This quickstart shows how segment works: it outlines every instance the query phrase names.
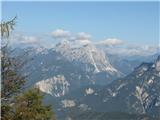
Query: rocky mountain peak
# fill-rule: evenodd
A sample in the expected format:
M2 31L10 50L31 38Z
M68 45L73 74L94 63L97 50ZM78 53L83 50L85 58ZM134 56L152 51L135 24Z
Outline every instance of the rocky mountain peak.
M111 65L104 52L105 51L100 50L93 44L88 42L74 41L65 41L56 45L55 50L55 51L59 53L66 58L71 62L75 61L80 63L85 64L92 65L94 68L94 70L96 73L104 71L108 72L117 73L118 71Z

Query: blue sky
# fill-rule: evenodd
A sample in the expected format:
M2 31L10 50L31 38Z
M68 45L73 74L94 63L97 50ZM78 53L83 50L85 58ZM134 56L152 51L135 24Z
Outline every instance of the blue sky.
M36 35L41 35L49 33L59 28L70 31L74 33L81 32L85 32L91 34L94 41L102 40L108 38L114 38L121 39L128 43L149 44L157 44L159 41L159 20L158 22L159 16L159 7L157 2L2 2L2 16L3 20L7 20L17 15L18 17L16 31L22 32L27 34Z

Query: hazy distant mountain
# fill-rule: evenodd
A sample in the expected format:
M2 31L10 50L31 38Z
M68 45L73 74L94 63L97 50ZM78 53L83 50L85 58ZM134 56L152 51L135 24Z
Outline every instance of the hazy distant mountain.
M148 56L137 56L139 55L135 56L136 55L132 56L122 56L118 55L108 54L107 55L109 59L109 60L113 67L120 71L124 74L127 75L132 72L133 72L135 67L137 67L143 62L151 62L153 61L158 57L159 53L156 53L156 54Z

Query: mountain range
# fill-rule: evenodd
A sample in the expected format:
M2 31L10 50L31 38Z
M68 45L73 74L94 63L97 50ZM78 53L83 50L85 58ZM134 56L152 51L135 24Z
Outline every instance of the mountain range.
M160 118L160 58L159 53L152 56L142 56L138 57L134 56L124 57L108 54L105 50L99 48L95 45L91 43L84 44L85 42L76 41L76 43L73 41L64 41L59 43L52 48L48 49L41 47L29 47L21 49L16 49L16 54L23 54L29 50L29 57L34 58L26 64L23 70L23 74L29 74L27 80L26 85L30 87L36 87L45 93L45 98L44 102L52 104L59 120L104 120L102 119L119 120L113 116L118 115L119 119L128 120L141 120L145 119L147 120Z

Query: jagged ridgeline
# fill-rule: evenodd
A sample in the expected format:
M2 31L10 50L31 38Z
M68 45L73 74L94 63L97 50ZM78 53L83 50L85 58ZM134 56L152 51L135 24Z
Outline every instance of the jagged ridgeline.
M93 94L92 94L88 96L83 100L80 102L87 104L90 109L83 112L82 112L76 116L74 116L75 120L79 120L79 118L85 120L106 120L104 119L115 120L121 119L130 120L159 120L160 118L160 56L152 63L143 63L138 67L130 74L125 77L113 82L109 85L97 92L97 95ZM97 111L99 112L94 112Z
M111 55L108 59L108 55L103 51L98 49L95 45L91 44L86 45L80 44L74 47L72 42L65 41L58 44L52 49L47 49L42 47L36 48L29 48L34 52L31 52L30 56L35 56L34 60L26 67L25 71L29 72L33 71L27 84L38 87L42 92L46 93L45 102L53 104L55 106L57 115L59 119L72 118L78 116L77 119L83 117L81 118L85 120L85 115L89 119L93 119L92 115L96 119L101 118L116 119L115 116L126 119L132 118L139 119L159 119L159 90L160 86L159 79L160 81L159 68L159 58L158 54L150 56L146 59L151 62L146 63L142 63L138 60L134 61L120 59L116 61L120 64L128 66L129 74L121 69L125 69L114 64L116 60L113 55L114 62L110 61L111 59ZM153 61L152 57L157 59ZM27 67L31 65L33 67ZM73 111L77 111L76 113Z

